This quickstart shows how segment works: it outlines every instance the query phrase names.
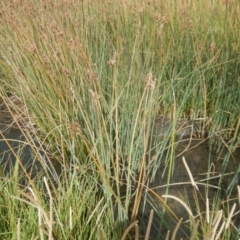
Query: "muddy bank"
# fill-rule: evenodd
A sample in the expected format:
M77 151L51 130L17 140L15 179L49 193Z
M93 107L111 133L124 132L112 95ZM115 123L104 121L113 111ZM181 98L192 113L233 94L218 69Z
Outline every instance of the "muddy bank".
M217 209L220 204L220 208L224 209L228 206L221 203L215 203L215 197L219 196L222 201L226 200L230 207L235 203L237 204L237 209L239 209L239 203L237 191L237 185L240 184L238 173L240 160L240 147L233 152L223 146L218 153L212 150L207 140L197 139L192 138L191 140L188 139L180 141L177 145L175 150L174 169L169 184L167 178L169 167L165 168L165 161L168 155L164 153L160 166L157 170L155 178L153 182L149 184L146 195L149 202L144 202L141 207L141 211L139 221L146 227L149 214L151 209L155 209L154 219L151 231L151 239L162 239L159 237L166 234L167 230L173 231L179 219L183 217L183 222L189 219L189 214L185 207L176 199L173 199L171 196L176 197L188 205L195 219L201 218L206 219L206 198L209 198L209 207L210 211ZM189 239L191 234L190 223L181 224L181 229L178 231L176 239ZM188 166L196 186L192 184L186 165ZM163 219L167 220L167 224L162 222L158 214L165 214ZM230 196L230 185L234 185ZM171 195L170 197L163 197L166 195ZM184 164L183 157L184 157L186 164ZM197 230L201 232L202 229Z
M159 139L158 140L158 141L163 138L170 134L174 131L175 135L178 139L184 138L186 137L199 136L200 134L206 136L207 134L207 129L202 127L202 120L200 119L193 120L189 120L182 118L178 119L174 127L173 124L172 120L165 118L162 116L157 116L155 120L154 130L151 137Z

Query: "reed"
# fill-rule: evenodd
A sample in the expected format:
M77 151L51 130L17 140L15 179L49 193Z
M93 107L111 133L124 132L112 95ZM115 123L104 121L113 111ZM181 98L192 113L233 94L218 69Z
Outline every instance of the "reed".
M6 204L1 206L1 234L6 239L19 239L58 239L120 239L129 225L136 220L147 179L154 179L155 170L162 163L161 154L168 148L168 157L165 162L169 169L165 171L169 184L174 166L175 134L180 118L193 120L202 119L201 130L208 131L210 139L218 148L225 144L233 151L239 144L239 100L240 94L239 67L239 5L237 0L227 1L187 1L174 0L162 1L130 0L112 1L30 0L14 1L2 0L0 4L0 89L1 97L7 104L15 109L12 116L26 116L31 125L27 128L20 124L19 126L40 162L45 166L51 165L52 159L61 164L61 177L54 178L55 182L51 184L53 177L50 170L45 169L46 181L41 176L29 186L32 190L29 195L17 185L10 186L11 179L5 178L1 185L5 190L1 198ZM155 127L155 120L158 114L172 120L166 137L155 144L151 140ZM39 144L49 158L44 161L39 153ZM23 108L18 108L10 99L14 97L19 99ZM155 162L150 153L157 149L158 154ZM54 197L46 189L48 184L52 185ZM225 239L231 230L223 232L219 239ZM203 221L199 222L203 226L210 227ZM234 180L228 189L234 188ZM219 209L213 209L215 216ZM193 224L193 231L198 229Z

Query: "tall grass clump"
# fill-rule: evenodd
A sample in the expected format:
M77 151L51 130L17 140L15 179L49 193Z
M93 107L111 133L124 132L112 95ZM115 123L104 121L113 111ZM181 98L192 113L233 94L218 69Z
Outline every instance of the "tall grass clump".
M13 96L19 98L32 124L30 129L19 126L35 153L40 146L49 158L47 162L40 153L35 155L46 169L47 178L41 178L29 187L37 186L30 196L11 189L8 185L3 197L8 199L7 204L0 207L6 219L1 232L8 232L9 239L16 237L8 231L19 218L19 239L44 239L45 234L51 239L121 239L125 228L135 221L148 177L155 178L150 172L162 162L161 155L170 142L168 164L172 165L168 173L170 181L174 157L174 128L178 118L203 119L203 128L208 130L211 141L218 141L217 146L228 145L233 151L239 144L239 104L240 90L239 71L240 67L239 50L239 5L237 1L144 1L70 1L2 0L0 4L0 88L1 96L6 102ZM170 135L157 145L158 155L151 159L151 153L156 146L150 142L156 115L166 116L172 120ZM46 181L52 181L51 172L47 167L52 163L53 159L61 165L61 173L52 185L55 194L48 190ZM29 210L32 231L27 232L23 230L27 223L26 214ZM18 116L22 114L22 108L15 108Z

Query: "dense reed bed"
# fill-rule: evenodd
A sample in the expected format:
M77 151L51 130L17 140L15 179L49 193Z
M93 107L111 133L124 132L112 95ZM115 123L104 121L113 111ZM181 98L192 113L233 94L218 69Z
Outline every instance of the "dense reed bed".
M156 146L150 142L156 115L166 116L172 123L169 135L158 144L158 151L162 153L170 141L170 149L167 163L174 167L174 129L179 118L202 119L201 131L207 131L210 140L218 150L224 145L233 151L239 146L240 104L240 80L239 76L240 62L239 54L240 50L240 14L238 1L207 1L170 0L166 1L126 0L117 1L27 0L1 0L0 8L0 94L14 120L26 138L27 144L31 145L34 155L43 166L44 172L26 187L18 186L18 169L14 169L8 177L3 177L1 181L0 212L1 216L0 225L1 239L126 239L124 232L130 224L136 220L147 176L153 179L155 175L148 170L152 167L157 169L161 161L160 153L156 161L150 158L150 153ZM214 217L227 219L214 208L211 220L201 219L200 224L202 229L213 229L216 233ZM52 159L62 166L56 174L45 167L52 164ZM218 237L225 240L231 234L232 228L226 228ZM42 159L38 146L48 157ZM195 239L204 239L202 231ZM13 99L18 99L17 105ZM171 177L171 170L167 173Z

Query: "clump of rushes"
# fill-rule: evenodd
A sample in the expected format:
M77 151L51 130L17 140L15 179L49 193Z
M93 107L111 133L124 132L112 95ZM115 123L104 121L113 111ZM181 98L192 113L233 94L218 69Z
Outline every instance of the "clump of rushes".
M17 96L28 110L32 124L32 130L40 143L62 166L62 175L59 181L54 198L44 198L41 191L46 191L46 183L41 177L32 196L12 191L8 183L3 198L8 198L7 205L0 208L3 216L1 233L6 233L5 238L15 238L14 232L18 232L18 239L44 239L45 234L52 239L120 239L128 225L136 220L141 198L152 164L158 166L159 162L149 158L149 153L154 147L150 143L154 120L157 114L170 117L175 125L178 118L203 118L203 128L207 128L211 141L218 141L218 145L227 144L232 150L239 145L239 106L240 88L239 73L240 63L238 55L240 50L239 37L239 14L238 1L177 1L173 0L165 1L65 1L42 1L30 0L14 1L2 0L0 4L0 96L6 100L12 96ZM173 168L174 147L170 147L169 162ZM168 144L169 138L157 145L162 152ZM27 138L35 148L30 133ZM19 230L9 233L9 229L15 229L17 225ZM30 211L27 220L25 212ZM170 138L174 143L174 133ZM31 231L24 229L28 229L31 221ZM224 233L220 236L224 239Z

